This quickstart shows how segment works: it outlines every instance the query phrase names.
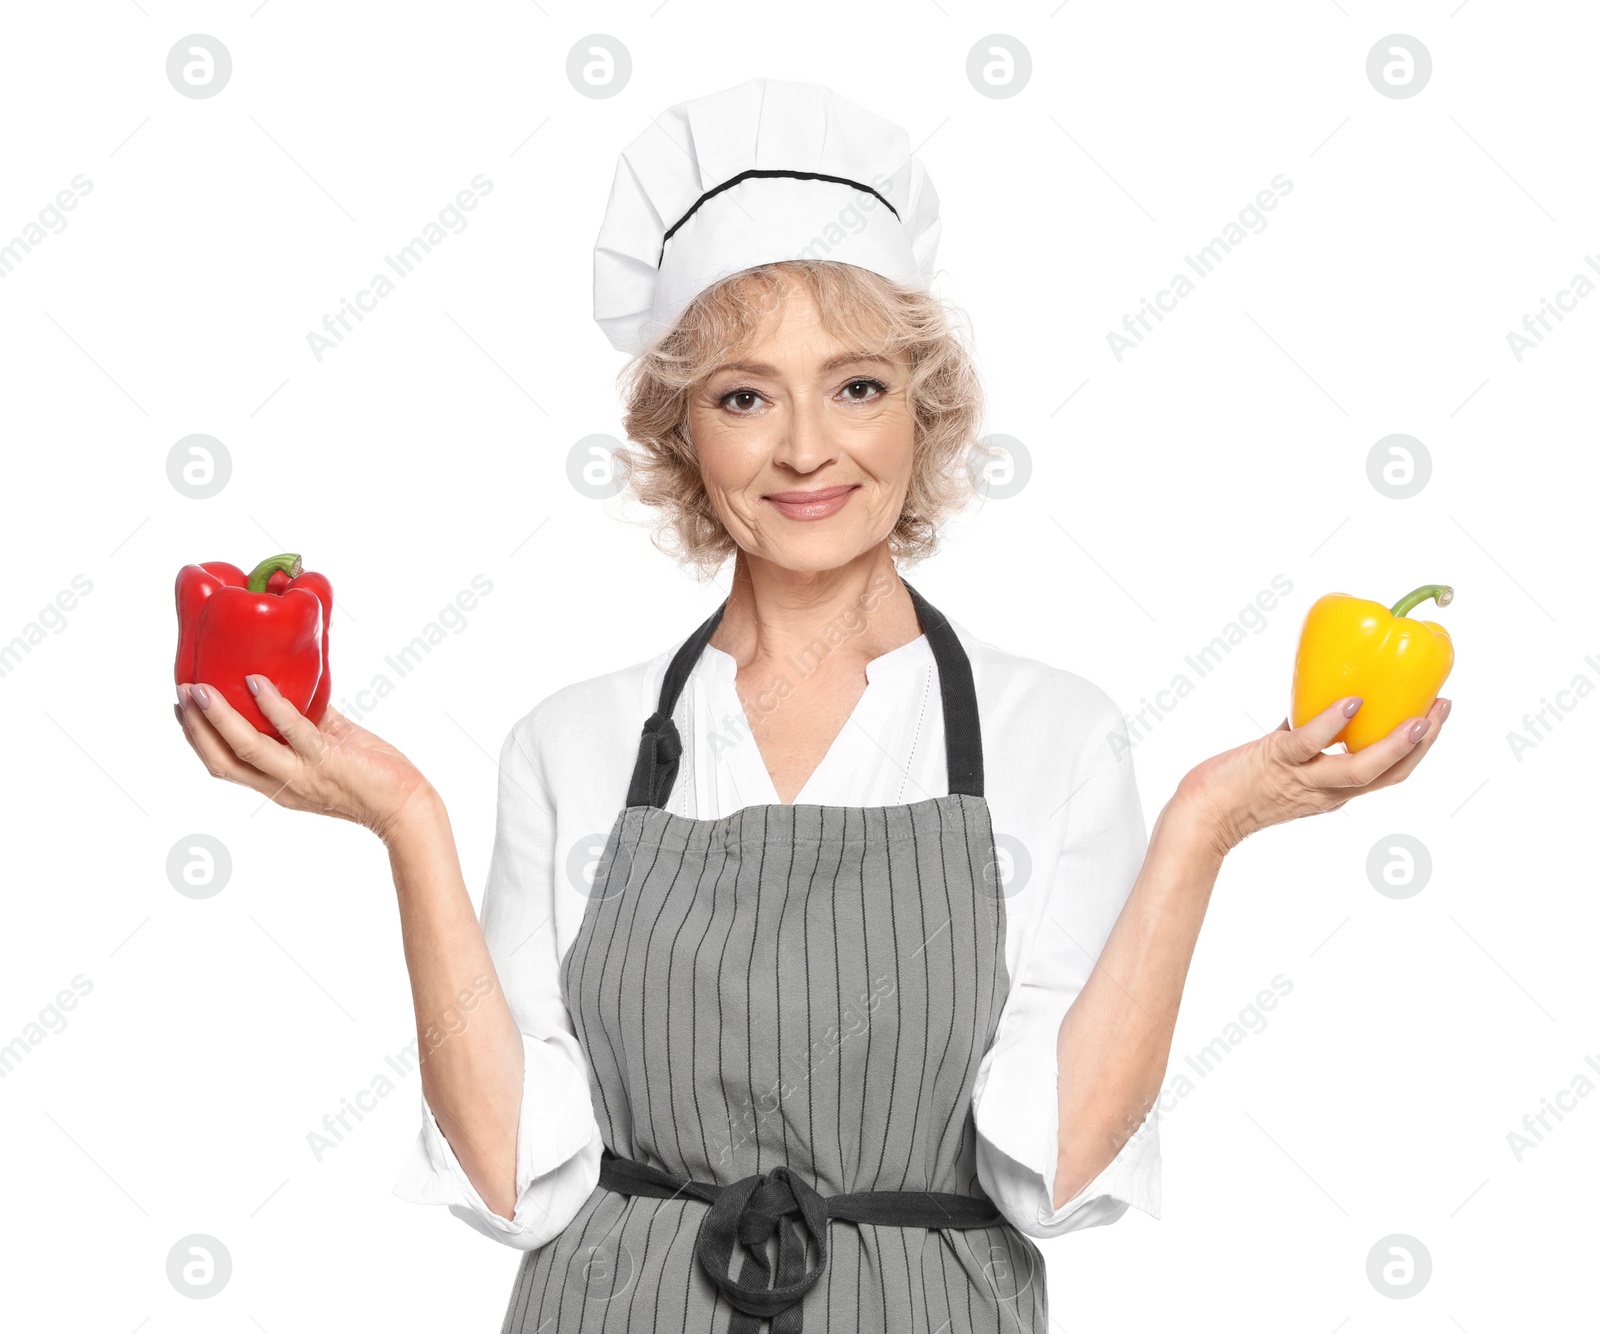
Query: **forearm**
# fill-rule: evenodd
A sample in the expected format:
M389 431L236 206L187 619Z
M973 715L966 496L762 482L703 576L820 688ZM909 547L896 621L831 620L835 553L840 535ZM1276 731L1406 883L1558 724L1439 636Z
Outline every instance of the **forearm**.
M1188 967L1222 859L1215 834L1192 803L1175 795L1157 819L1140 872L1088 981L1063 1019L1058 1036L1059 1148L1053 1207L1060 1208L1109 1164L1145 1118L1160 1092Z
M517 1134L523 1086L523 1052L520 1034L502 989L464 882L448 816L441 800L429 789L386 836L400 912L403 945L412 988L423 1091L456 1158L490 1210L510 1219L514 1211Z

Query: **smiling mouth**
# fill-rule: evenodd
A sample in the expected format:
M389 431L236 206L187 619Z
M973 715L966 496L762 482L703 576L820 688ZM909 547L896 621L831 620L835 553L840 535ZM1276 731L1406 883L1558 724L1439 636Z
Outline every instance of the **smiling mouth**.
M798 520L811 520L829 517L840 510L853 492L859 489L859 483L839 486L773 493L762 497L781 514L788 518Z

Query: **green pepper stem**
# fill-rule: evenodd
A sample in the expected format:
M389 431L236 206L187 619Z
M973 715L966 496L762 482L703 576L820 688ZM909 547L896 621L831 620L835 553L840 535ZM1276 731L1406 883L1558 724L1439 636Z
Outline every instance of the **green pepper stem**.
M1431 598L1441 607L1449 605L1453 598L1453 589L1446 585L1424 585L1407 594L1392 607L1391 614L1395 617L1402 617L1419 604Z
M258 564L251 572L248 578L246 588L253 593L261 593L266 591L269 580L273 574L282 571L291 579L299 577L303 570L300 554L285 553L270 557Z

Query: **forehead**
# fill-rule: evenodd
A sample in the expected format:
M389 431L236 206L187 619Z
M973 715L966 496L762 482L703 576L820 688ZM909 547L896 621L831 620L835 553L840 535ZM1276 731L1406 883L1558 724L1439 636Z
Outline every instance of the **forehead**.
M807 284L785 276L780 282L753 283L743 292L758 312L755 329L715 363L714 369L737 367L772 370L772 360L822 362L820 369L828 370L853 360L875 360L887 366L905 360L888 349L888 331L883 319L870 310L835 299L820 306Z

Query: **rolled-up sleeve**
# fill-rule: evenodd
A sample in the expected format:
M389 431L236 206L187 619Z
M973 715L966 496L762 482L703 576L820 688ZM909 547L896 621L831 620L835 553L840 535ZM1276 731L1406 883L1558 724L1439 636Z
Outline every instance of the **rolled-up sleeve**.
M1008 928L1026 931L1022 967L1010 993L993 1042L980 1065L973 1096L979 1181L1006 1217L1026 1234L1042 1238L1117 1221L1131 1206L1160 1218L1160 1153L1156 1107L1104 1169L1059 1209L1052 1209L1059 1144L1058 1080L1074 1077L1058 1067L1058 1035L1063 1018L1085 984L1130 893L1144 858L1146 835L1123 719L1109 697L1094 689L1095 708L1085 711L1081 694L1072 718L1062 720L1064 735L1052 736L1056 756L1064 758L1065 831L1052 872L1032 893L1018 893L1006 906L1021 919Z
M603 1139L593 1113L586 1061L559 990L560 949L554 912L557 874L553 804L537 754L538 708L513 727L501 750L496 833L480 918L489 952L523 1039L524 1083L517 1137L514 1217L508 1219L489 1209L467 1176L423 1095L422 1127L393 1190L401 1198L421 1204L442 1204L485 1236L517 1249L530 1250L546 1244L570 1222L597 1184Z

